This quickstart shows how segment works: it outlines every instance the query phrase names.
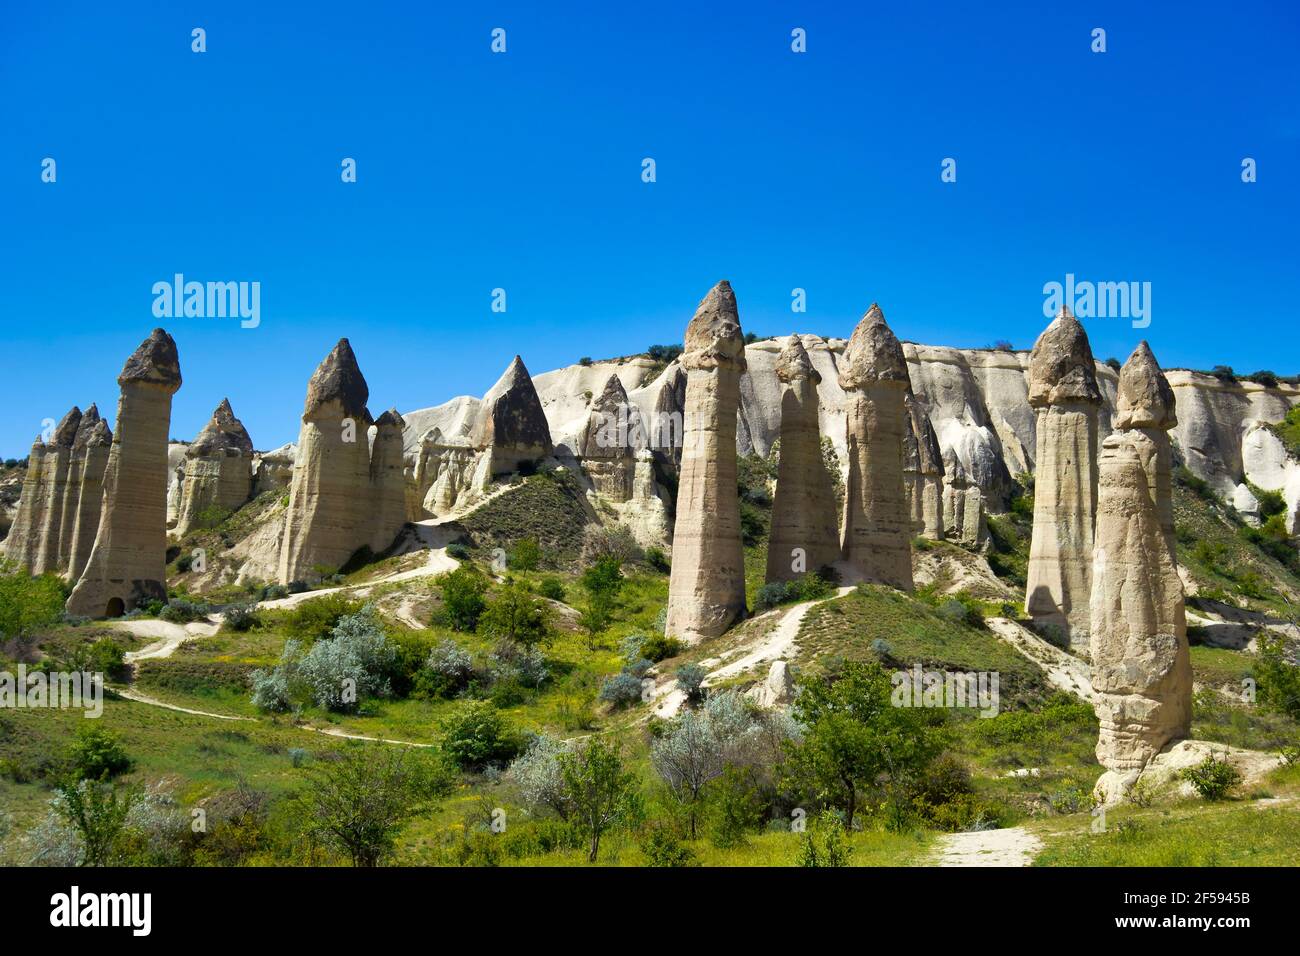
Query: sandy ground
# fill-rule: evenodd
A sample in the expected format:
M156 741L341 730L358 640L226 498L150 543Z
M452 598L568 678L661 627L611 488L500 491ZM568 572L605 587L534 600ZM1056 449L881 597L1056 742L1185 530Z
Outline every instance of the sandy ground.
M962 833L948 834L940 838L930 862L937 866L968 867L988 866L1013 867L1028 866L1037 852L1042 848L1042 841L1022 827Z
M162 620L146 619L107 622L111 627L128 632L138 637L155 638L153 642L138 650L125 652L124 659L128 664L141 660L166 658L171 656L179 646L190 640L215 635L220 623L194 622L184 625Z

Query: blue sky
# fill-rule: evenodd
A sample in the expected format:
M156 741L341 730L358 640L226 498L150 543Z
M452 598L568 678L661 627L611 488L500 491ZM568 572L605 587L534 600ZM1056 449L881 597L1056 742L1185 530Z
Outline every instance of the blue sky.
M0 455L22 457L43 420L95 400L111 418L121 362L153 326L151 285L181 271L188 279L261 282L261 326L247 331L234 319L169 318L186 380L174 403L172 434L190 438L227 394L260 449L295 439L307 377L340 335L350 337L371 389L371 410L418 408L487 389L517 351L533 372L679 340L695 304L718 278L733 282L747 332L846 335L874 299L902 339L975 348L1002 339L1027 348L1043 326L1043 283L1065 278L1152 283L1151 326L1140 332L1118 318L1086 321L1096 355L1124 357L1144 335L1164 365L1300 372L1295 299L1300 271L1300 8L1295 4L747 4L101 3L8 2L0 16L0 316L8 358L1 376ZM790 313L792 288L807 289L807 313ZM1258 161L1258 183L1241 183L1242 158ZM357 159L358 182L340 182L342 158ZM792 28L806 29L808 53L790 52ZM1090 52L1092 28L1107 30L1107 53ZM207 53L190 52L193 27L207 30ZM940 162L957 159L957 183L940 182ZM494 27L506 29L507 53L489 51ZM43 158L57 160L57 183L41 183ZM641 182L642 158L656 159L657 183ZM490 311L496 287L507 291L506 313Z

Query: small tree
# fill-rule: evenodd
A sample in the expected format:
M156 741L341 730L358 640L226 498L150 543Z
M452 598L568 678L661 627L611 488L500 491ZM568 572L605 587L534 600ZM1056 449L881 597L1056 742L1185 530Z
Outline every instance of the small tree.
M796 721L805 729L802 741L786 743L789 758L787 772L793 780L843 810L845 830L851 830L862 794L902 785L910 776L927 766L941 751L941 738L931 724L935 714L923 709L891 706L891 678L878 663L848 662L831 681L804 677L792 711Z
M20 571L16 573L0 573L0 638L26 640L37 630L56 623L62 614L65 597L62 583L54 575L30 576Z
M542 733L534 737L525 752L510 765L509 772L518 785L525 804L533 813L543 808L549 810L563 820L568 820L573 810L565 785L559 757L568 751L568 747L563 743Z
M441 723L443 751L461 768L478 768L493 762L507 760L517 752L517 743L500 711L490 701L475 701L464 703L449 713Z
M438 578L443 591L443 608L448 625L457 631L468 632L474 631L485 606L483 597L488 587L487 582L478 570L468 565L464 565Z
M549 636L549 610L544 603L531 595L521 583L511 582L501 588L479 619L480 630L490 636L510 641L528 647L544 642Z
M355 867L374 867L391 853L403 822L434 807L437 797L448 791L453 778L446 767L411 748L387 745L349 746L338 761L318 763L305 770L312 780L298 796L312 829L337 850L346 854Z
M78 835L82 846L82 866L104 866L114 862L117 855L119 841L126 827L128 817L139 796L134 789L120 789L107 781L83 779L79 781L69 781L57 787L57 793L50 806L58 817Z
M542 550L536 538L526 537L515 542L508 555L508 565L513 569L524 571L534 571L540 566L542 558Z
M596 737L591 737L572 751L561 754L558 758L566 795L573 808L572 819L589 839L588 861L593 863L597 860L601 838L611 827L634 816L639 808L635 775L625 769L617 744L607 744Z

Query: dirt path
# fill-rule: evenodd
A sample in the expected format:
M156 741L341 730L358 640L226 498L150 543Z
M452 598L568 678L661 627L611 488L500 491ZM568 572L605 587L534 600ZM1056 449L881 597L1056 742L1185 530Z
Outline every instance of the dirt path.
M702 684L707 687L783 659L790 659L797 653L797 637L804 618L810 609L818 604L844 596L854 589L843 586L826 598L801 603L788 608L776 626L759 637L748 647L744 644L731 649L718 658L709 658L699 663L710 671ZM656 688L655 697L660 699L653 711L654 716L667 719L676 715L685 702L687 696L676 688L675 682L665 681ZM725 663L726 659L739 653L741 655Z
M184 625L162 620L146 619L107 622L110 627L130 633L137 637L154 638L153 642L143 648L125 653L124 660L128 663L134 663L141 660L166 658L172 656L176 649L188 641L216 634L220 623L194 622Z
M1030 865L1034 856L1042 847L1042 840L1023 828L1014 827L1002 829L950 834L940 837L930 864L948 867L1022 867Z
M256 719L244 716L226 715L193 709L163 702L132 689L114 686L110 689L120 697L138 703L182 713L228 721L251 721Z

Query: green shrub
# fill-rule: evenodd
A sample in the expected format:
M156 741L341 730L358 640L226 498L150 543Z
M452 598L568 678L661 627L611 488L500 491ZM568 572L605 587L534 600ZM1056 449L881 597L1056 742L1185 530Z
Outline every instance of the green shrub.
M1252 672L1257 684L1259 702L1267 709L1287 715L1296 721L1300 721L1300 667L1289 662L1286 656L1286 644L1282 637L1262 630L1257 637L1257 653Z
M703 683L708 674L707 670L698 664L688 663L676 668L676 682L679 689L686 694L687 699L693 703L701 700L704 692Z
M674 828L663 824L652 824L639 845L649 867L686 867L698 865L698 861L693 851L684 844Z
M485 701L474 701L462 704L443 719L440 726L442 749L455 764L463 769L474 769L510 760L519 750L518 744L503 716L492 703Z
M684 644L676 638L660 634L652 634L641 641L640 655L654 663L676 656L684 650Z
M97 725L79 727L76 736L68 751L68 758L77 779L94 781L105 780L129 771L134 764L117 736L108 730Z
M655 570L664 573L669 573L671 569L671 565L669 559L663 549L656 547L649 547L645 553L645 558L648 565Z
M308 643L327 638L342 617L358 613L363 606L362 602L349 599L340 594L330 594L325 596L306 601L287 611L283 619L278 622L279 628L290 638Z
M459 561L469 561L471 556L469 548L464 542L452 542L446 548L447 555Z
M539 583L538 588L538 593L543 597L556 602L563 602L565 598L565 589L559 578L552 576L543 578Z
M246 632L261 624L260 615L254 605L246 603L230 605L224 613L223 629L238 632Z
M1181 777L1189 782L1204 799L1214 801L1224 799L1242 780L1241 774L1225 757L1218 760L1212 752L1200 763L1182 771Z

